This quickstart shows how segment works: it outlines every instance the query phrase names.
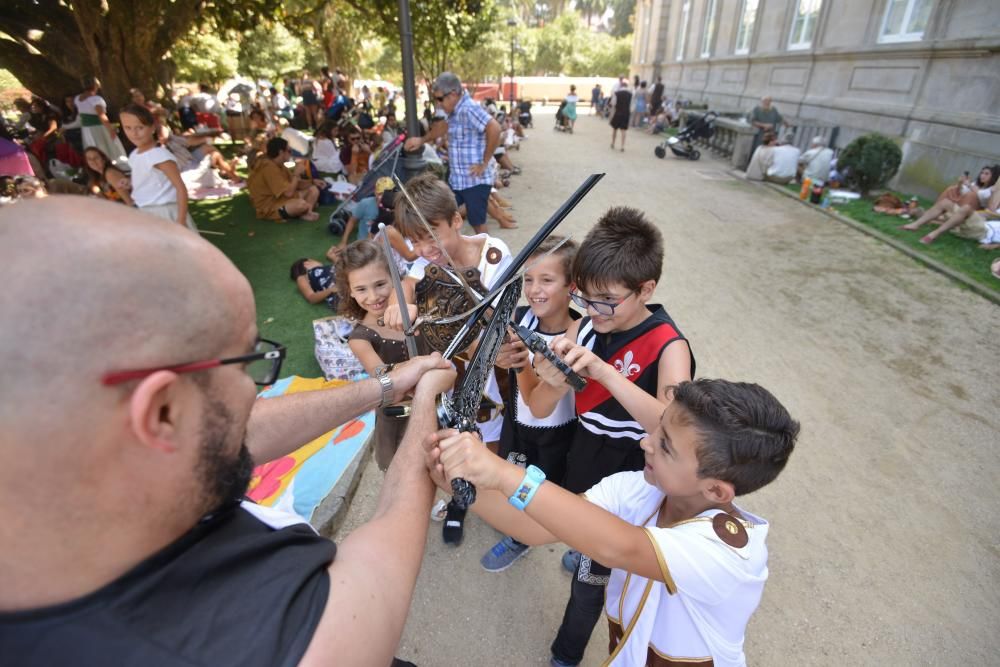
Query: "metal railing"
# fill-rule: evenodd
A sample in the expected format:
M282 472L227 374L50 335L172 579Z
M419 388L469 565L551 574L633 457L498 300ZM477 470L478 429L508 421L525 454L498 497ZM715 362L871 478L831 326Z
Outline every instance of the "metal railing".
M756 147L757 129L748 123L743 112L729 111L721 111L715 122L715 132L712 137L699 139L694 142L720 157L728 157L732 166L741 170L745 170ZM779 140L791 133L793 137L792 144L804 151L809 148L811 140L817 136L823 137L829 147L837 151L836 141L839 135L839 127L815 121L793 118L786 118L778 131ZM681 113L680 125L683 127L703 116L705 112L700 110L684 109Z

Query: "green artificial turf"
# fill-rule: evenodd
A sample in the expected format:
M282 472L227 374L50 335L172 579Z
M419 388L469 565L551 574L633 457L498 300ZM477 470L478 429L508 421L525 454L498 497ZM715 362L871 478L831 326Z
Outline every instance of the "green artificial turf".
M209 234L203 236L226 254L250 281L256 298L257 320L261 336L285 344L289 350L280 375L287 376L321 377L322 373L314 357L312 320L334 314L325 304L310 305L301 295L289 275L291 264L300 257L309 257L325 263L325 251L340 239L329 234L326 223L335 207L330 206L318 208L320 219L314 222L292 221L281 223L257 220L248 196L245 191L230 199L191 202L191 213L200 229L213 232L222 232L224 236Z
M877 213L872 210L874 203L873 199L859 199L845 203L831 206L832 210L865 225L873 228L910 248L916 252L935 260L962 274L993 291L998 291L1000 283L990 272L990 263L1000 254L998 250L987 251L980 248L977 242L946 233L929 245L920 244L919 239L935 228L929 224L916 231L903 230L898 228L909 221L894 215ZM929 208L934 202L918 196L919 204L922 208ZM791 184L786 189L799 193L799 185ZM904 201L910 199L907 195L896 193Z

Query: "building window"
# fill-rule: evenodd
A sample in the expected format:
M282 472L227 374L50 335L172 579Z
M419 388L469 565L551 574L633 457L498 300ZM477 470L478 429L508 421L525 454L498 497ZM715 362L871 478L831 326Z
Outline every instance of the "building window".
M796 12L792 24L788 46L789 50L806 49L811 47L820 10L823 0L798 0Z
M917 41L922 39L930 16L933 0L888 0L878 42L883 43Z
M712 41L714 37L715 27L716 0L708 0L703 29L702 36L701 57L706 58L711 57Z
M678 38L675 59L679 61L683 60L686 41L686 37L690 12L690 0L685 0L682 6L680 21L678 27Z
M754 27L759 0L743 0L738 29L735 48L735 54L739 55L749 53L751 39L753 34Z

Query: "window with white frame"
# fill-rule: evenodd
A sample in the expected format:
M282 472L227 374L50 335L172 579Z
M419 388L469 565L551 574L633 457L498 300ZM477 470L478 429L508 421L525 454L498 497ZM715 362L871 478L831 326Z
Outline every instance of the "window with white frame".
M792 23L788 46L789 50L804 49L811 47L821 6L823 0L798 0L796 11Z
M750 45L756 19L756 16L759 0L743 0L734 52L738 55L749 53Z
M933 0L887 0L886 8L878 41L883 43L892 42L917 41L922 39L930 17Z
M683 60L686 43L686 37L690 13L690 0L685 0L682 6L681 12L681 16L678 27L678 32L677 45L675 59L679 61Z
M702 33L701 50L700 55L704 58L711 57L712 41L714 37L715 27L716 0L708 0Z

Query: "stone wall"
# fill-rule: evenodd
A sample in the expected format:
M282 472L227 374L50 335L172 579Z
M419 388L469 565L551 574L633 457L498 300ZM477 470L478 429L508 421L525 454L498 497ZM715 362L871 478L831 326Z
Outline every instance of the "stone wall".
M859 135L876 130L899 140L905 160L893 185L901 190L933 196L965 170L975 173L985 163L1000 162L1000 0L930 0L930 16L922 35L913 41L879 42L887 0L822 0L811 42L806 48L789 49L789 37L799 0L761 0L747 55L734 54L743 0L715 0L715 30L708 44L709 55L702 58L705 15L713 0L639 0L636 13L649 11L649 24L637 22L632 72L651 82L661 75L668 95L684 97L719 110L750 110L763 95L771 95L782 114L841 127L837 148ZM684 5L688 4L685 46L681 60L675 59ZM637 52L646 43L645 55Z

